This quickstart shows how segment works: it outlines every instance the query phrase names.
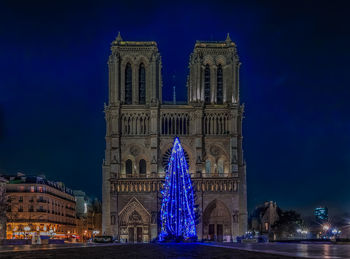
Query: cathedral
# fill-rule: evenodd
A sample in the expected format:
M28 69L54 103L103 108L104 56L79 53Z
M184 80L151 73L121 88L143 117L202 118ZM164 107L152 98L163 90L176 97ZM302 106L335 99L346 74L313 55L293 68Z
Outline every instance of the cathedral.
M240 104L239 91L239 75L240 63L235 44L228 35L225 41L197 41L189 59L189 73L187 79L187 104L166 103L162 99L162 60L155 41L124 41L119 33L111 45L111 53L108 60L109 74L109 102L105 107L106 131L106 147L102 170L102 191L103 211L102 222L104 235L111 235L121 242L150 242L158 237L160 229L159 215L161 204L161 190L168 161L175 136L179 137L184 150L196 197L195 201L199 217L196 224L198 240L213 240L221 242L228 242L245 233L247 228L246 168L242 148L242 123L244 106Z

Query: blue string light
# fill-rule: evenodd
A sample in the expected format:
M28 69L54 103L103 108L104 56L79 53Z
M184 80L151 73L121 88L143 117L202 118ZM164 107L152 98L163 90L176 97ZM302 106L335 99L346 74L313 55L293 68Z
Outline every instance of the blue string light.
M170 159L169 158L168 166L162 191L161 190L162 197L161 216L161 232L158 239L161 241L168 239L196 239L195 215L194 208L194 193L187 163L184 155L184 151L181 145L179 138L175 137L173 146Z

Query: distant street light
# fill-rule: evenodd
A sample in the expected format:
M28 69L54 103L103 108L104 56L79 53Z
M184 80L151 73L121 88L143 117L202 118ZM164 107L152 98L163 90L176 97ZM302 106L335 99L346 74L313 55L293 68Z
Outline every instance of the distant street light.
M328 225L324 225L323 228L324 231L328 231L330 228L330 226Z
M26 231L30 231L30 227L29 226L25 226L24 229Z
M27 232L31 230L32 229L28 226L26 226L23 228L25 232L25 237L27 240Z

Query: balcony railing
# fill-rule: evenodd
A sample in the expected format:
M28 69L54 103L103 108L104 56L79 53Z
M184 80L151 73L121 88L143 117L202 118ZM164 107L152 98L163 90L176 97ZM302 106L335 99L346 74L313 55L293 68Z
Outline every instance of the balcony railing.
M59 198L70 202L74 202L75 204L75 202L73 195L71 199L70 199L57 194L49 191L42 192L38 192L38 191L33 192L29 190L20 190L14 189L12 190L7 190L7 193L33 193L48 194ZM70 195L69 193L68 195Z

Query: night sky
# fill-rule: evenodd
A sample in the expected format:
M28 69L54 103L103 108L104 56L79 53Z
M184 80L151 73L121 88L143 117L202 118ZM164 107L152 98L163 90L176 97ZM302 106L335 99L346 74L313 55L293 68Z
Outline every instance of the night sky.
M245 105L244 136L244 149L247 168L249 210L266 200L274 200L283 208L297 210L305 215L311 214L316 205L328 205L331 215L350 211L350 21L346 1L230 1L230 4L218 1L205 2L151 1L133 2L79 1L22 1L0 1L0 172L10 174L20 171L29 174L45 174L47 178L62 181L69 187L86 191L89 195L101 197L101 168L105 144L104 140L105 126L103 107L107 99L108 82L107 63L111 44L120 30L124 40L155 40L162 55L164 101L172 98L172 76L176 76L177 100L186 100L186 81L189 57L196 40L225 40L227 31L237 45L241 61L241 100Z

